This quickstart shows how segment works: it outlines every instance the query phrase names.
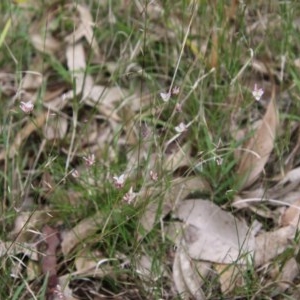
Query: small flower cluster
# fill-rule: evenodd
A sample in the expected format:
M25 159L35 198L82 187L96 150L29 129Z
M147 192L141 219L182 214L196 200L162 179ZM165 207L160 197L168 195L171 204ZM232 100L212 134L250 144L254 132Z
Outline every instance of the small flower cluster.
M160 95L161 99L165 102L168 102L172 95L178 95L180 91L179 87L176 86L168 92L167 93L161 92Z
M26 102L21 101L20 108L24 113L28 114L32 112L34 108L34 104L30 101Z
M262 88L258 88L256 83L254 86L254 88L252 92L253 97L257 100L255 101L259 101L264 93L264 90Z
M94 165L95 163L95 155L93 154L88 155L87 157L83 157L83 158L85 161L87 167L90 167Z

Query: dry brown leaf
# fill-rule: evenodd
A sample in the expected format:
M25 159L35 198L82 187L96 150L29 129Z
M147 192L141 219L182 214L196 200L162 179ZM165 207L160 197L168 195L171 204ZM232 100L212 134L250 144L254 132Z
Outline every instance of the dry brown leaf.
M254 262L256 266L260 266L268 262L280 254L287 249L295 235L296 231L296 227L289 225L278 229L272 232L264 232L255 237L255 251Z
M240 188L241 189L245 188L254 183L262 171L269 158L271 152L274 146L274 142L278 120L276 105L275 101L276 100L272 99L269 104L266 112L261 124L254 134L244 147L248 151L244 151L239 162L237 172L239 176L241 176L245 179Z
M296 227L299 227L300 225L300 199L299 199L293 203L292 206L288 207L285 211L281 219L281 225L284 226L292 225Z
M171 153L165 153L164 156L163 165L163 169L169 171L174 171L179 168L182 167L186 167L184 166L190 167L191 163L190 150L191 149L190 144L187 143L181 147L176 147L176 150Z
M166 192L164 198L162 207L156 202L150 202L145 208L145 210L140 220L146 234L154 227L156 221L163 217L171 211L175 206L178 202L185 198L192 193L198 191L210 191L209 184L205 180L200 177L189 177L187 178L181 177L177 178L171 182L171 186ZM145 198L150 196L154 198L157 193L161 195L161 189L158 191L154 190L149 192L148 188L145 195L140 194L139 198L144 200Z
M22 89L26 90L31 89L35 89L33 90L40 88L43 82L43 75L40 73L33 71L26 71L26 73L23 79L22 80L21 85Z
M67 132L68 125L68 121L64 117L60 116L52 117L53 116L48 116L47 120L43 128L43 132L45 137L47 140L62 139L64 138Z
M173 267L173 278L178 292L184 299L188 299L191 295L193 299L200 300L205 300L206 298L204 293L201 287L203 285L205 278L208 274L210 270L210 263L193 260L189 257L184 248L185 248L183 244L177 251L175 257Z
M279 281L279 285L277 289L279 289L278 293L279 292L283 292L292 285L287 283L292 283L294 280L299 274L299 266L295 258L290 258L284 265L284 266L280 272L279 274L279 278L275 279Z
M46 53L50 55L54 55L61 47L61 43L47 33L46 32L45 36L41 36L40 32L37 30L41 29L37 27L41 24L39 24L35 23L33 28L32 26L30 30L30 35L31 42L35 48L39 51L43 53ZM44 31L47 32L49 31Z
M28 138L31 134L39 128L42 127L45 122L47 117L47 112L46 114L45 112L40 114L40 115L30 122L23 128L18 132L11 146L10 147L8 152L4 150L0 152L0 161L5 159L7 155L10 159L11 158L17 154L20 147L24 140Z
M204 279L210 271L209 266L208 268L209 263L201 261L192 260L186 253L185 251L180 251L180 263L181 269L183 276L184 281L187 288L190 293L195 300L205 300L206 298L203 291L201 287L204 283Z
M0 83L1 93L2 93L8 96L12 96L15 95L18 89L16 76L14 74L8 73L0 72Z
M3 257L9 255L17 255L22 253L32 260L38 261L38 252L36 243L21 243L13 241L14 242L4 242L0 240L0 257Z
M175 256L172 269L173 273L173 278L178 294L180 294L181 299L186 300L190 299L189 298L189 292L186 287L185 284L184 279L184 275L181 270L180 258L180 254L177 252Z
M230 265L224 264L215 264L214 267L217 272L219 275L219 279L223 295L225 295L229 293L238 286L242 286L243 284L243 272L245 272L247 268L243 265L234 264Z
M20 212L15 220L14 226L13 230L8 234L13 238L15 238L19 242L28 242L32 239L34 239L39 236L39 231L45 223L49 222L53 217L50 210L49 212L45 207L45 211L38 211L30 212L28 211Z
M183 238L187 245L187 250L189 254L193 259L197 259L225 264L238 263L246 263L246 256L253 254L255 241L252 232L245 222L236 218L231 214L223 210L212 202L204 200L199 199L195 200L188 200L182 201L176 210L175 215L184 222L183 231Z
M62 250L62 252L66 257L76 245L80 243L84 240L89 236L95 233L99 228L100 224L102 224L103 220L103 215L99 212L93 216L89 218L85 219L80 222L72 229L68 231L61 234L62 238L61 246Z
M277 199L282 197L284 201L284 199L287 194L299 187L300 179L300 168L295 168L287 173L275 186L268 190L270 197L275 198Z
M75 298L72 296L73 294L72 290L69 287L69 285L71 278L70 274L67 274L63 276L60 276L58 282L59 282L59 286L61 290L62 294L64 298L62 299L67 300L78 300L78 298Z
M91 14L87 7L84 6L77 3L75 4L77 5L71 5L72 9L76 9L78 11L80 19L80 22L74 32L71 34L65 37L65 41L69 43L69 44L73 44L77 42L83 37L84 37L91 46L94 51L96 55L99 55L99 48L95 38L94 37L92 25L93 26L95 25L92 18Z

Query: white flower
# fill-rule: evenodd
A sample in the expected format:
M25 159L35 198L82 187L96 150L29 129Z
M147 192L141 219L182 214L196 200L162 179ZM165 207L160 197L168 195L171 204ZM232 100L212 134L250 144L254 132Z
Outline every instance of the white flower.
M164 92L160 93L160 95L162 99L164 102L168 102L171 96L171 93L170 92L166 93L162 93Z
M180 103L176 103L175 108L176 112L182 112L182 104Z
M264 93L264 90L261 88L257 88L257 83L256 85L255 83L254 88L252 92L253 97L258 101L259 101Z
M151 169L150 172L150 177L152 181L156 182L158 179L158 174L157 173L152 171Z
M132 204L133 201L136 196L136 193L133 192L133 188L131 187L129 191L123 196L122 200L128 204Z
M95 164L95 155L93 154L88 155L87 157L83 157L83 158L85 161L87 166L89 167Z
M80 175L78 171L79 170L73 169L71 172L71 174L74 178L78 178Z
M115 187L119 189L120 189L124 186L125 182L125 175L123 174L118 177L116 176L113 177Z
M20 105L21 110L25 113L29 113L33 111L34 107L34 105L31 101L25 102L22 101Z
M182 133L187 130L187 126L182 122L177 126L175 127L175 131L178 133Z
M180 91L180 88L177 86L175 86L172 90L172 94L174 95L178 95Z

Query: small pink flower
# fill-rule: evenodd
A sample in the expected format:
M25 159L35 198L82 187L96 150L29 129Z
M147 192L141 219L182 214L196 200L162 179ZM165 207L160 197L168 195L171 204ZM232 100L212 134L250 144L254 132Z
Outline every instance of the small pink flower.
M71 174L74 178L78 178L80 175L78 171L79 170L73 169L71 172Z
M176 112L182 112L182 104L178 103L176 103L175 108Z
M88 155L87 157L83 157L84 161L85 159L86 166L90 167L94 165L95 163L95 155L93 154Z
M155 182L158 180L158 174L157 173L152 171L151 169L149 175L150 173L150 176L151 180Z
M60 285L58 283L54 289L53 294L56 294L58 298L63 300L64 298L65 300L65 297L62 291L62 289Z
M128 192L124 195L122 199L125 203L129 204L133 204L132 203L136 196L136 193L133 192L133 188L131 187Z
M180 91L180 88L177 86L175 86L172 90L172 94L174 95L178 95Z
M181 134L182 133L186 131L187 130L187 126L182 122L177 126L176 125L175 130L176 132Z
M254 88L252 92L253 97L258 101L259 101L264 93L264 90L261 88L257 88L257 83L256 85L255 83Z
M30 113L32 112L34 108L34 104L31 101L25 102L22 101L20 105L21 110L25 113Z
M125 181L125 175L123 174L121 175L118 177L119 176L114 176L113 178L115 187L118 189L120 189L124 187Z
M164 102L168 102L171 96L171 93L170 92L166 93L162 93L164 92L160 93L160 95L162 99Z

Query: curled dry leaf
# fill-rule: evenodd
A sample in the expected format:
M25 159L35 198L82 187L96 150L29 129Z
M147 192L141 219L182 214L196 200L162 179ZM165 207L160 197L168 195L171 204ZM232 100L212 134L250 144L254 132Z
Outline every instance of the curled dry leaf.
M269 104L267 110L260 126L259 126L254 134L247 143L244 148L245 148L240 158L237 171L238 175L243 177L245 179L240 188L242 189L251 185L258 177L263 170L265 165L269 158L271 152L274 146L274 142L278 120L276 105L275 101L276 100L272 99Z
M96 55L99 55L99 48L95 38L94 37L93 30L92 26L94 26L94 23L90 12L88 8L84 6L77 3L78 4L74 5L71 4L71 8L69 9L75 9L79 12L80 22L77 27L75 31L71 34L65 37L65 41L71 44L73 44L80 40L83 36L91 46L94 51Z
M186 242L188 254L191 258L225 264L237 263L245 265L247 256L253 254L255 242L253 234L249 227L242 221L236 218L231 214L223 210L213 203L208 201L198 199L196 200L186 200L181 203L176 210L175 215L185 223L182 230L182 239Z

